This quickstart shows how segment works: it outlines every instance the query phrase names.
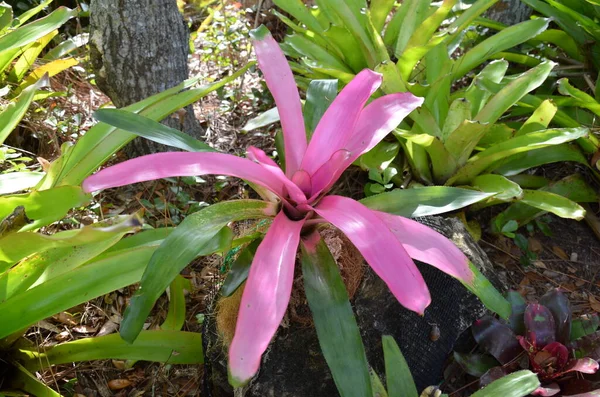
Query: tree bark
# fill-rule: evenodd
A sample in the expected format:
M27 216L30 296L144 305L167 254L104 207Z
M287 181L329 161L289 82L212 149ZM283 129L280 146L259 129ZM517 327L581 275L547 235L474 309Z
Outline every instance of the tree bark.
M509 26L528 20L532 12L532 9L520 0L501 0L492 6L485 14L486 17Z
M92 0L90 5L91 21L91 63L96 75L96 83L103 92L110 97L116 107L123 107L175 86L188 78L188 68L187 63L189 32L174 0ZM203 131L195 117L192 106L188 106L184 116L167 118L163 123L186 132L198 139ZM136 139L125 149L130 157L166 150L166 147L144 139Z

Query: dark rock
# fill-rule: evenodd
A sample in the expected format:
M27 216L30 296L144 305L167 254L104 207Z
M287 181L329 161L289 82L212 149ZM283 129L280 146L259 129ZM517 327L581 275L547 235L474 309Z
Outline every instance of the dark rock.
M398 343L410 367L419 391L430 385L438 384L442 379L444 364L458 338L474 321L485 313L483 305L457 281L438 270L422 263L417 263L431 292L432 302L423 318L403 308L392 295L383 281L370 270L367 271L353 303L370 364L384 381L385 373L381 342L382 335L392 335ZM259 374L244 391L236 391L236 396L255 397L321 397L338 395L329 370L322 356L314 328L291 323L288 327L281 327L263 360ZM450 237L496 286L503 290L505 285L494 275L491 264L485 254L468 234L460 220L430 217L418 220ZM206 395L215 397L234 396L233 392L227 383L226 354L215 339L214 321L207 320L205 333L206 371ZM439 328L439 335L431 335L433 326Z

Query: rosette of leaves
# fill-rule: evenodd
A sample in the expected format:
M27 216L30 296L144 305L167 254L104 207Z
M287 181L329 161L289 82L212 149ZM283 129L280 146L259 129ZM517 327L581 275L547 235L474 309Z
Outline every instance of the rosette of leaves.
M585 377L585 374L595 374L599 367L597 360L599 356L597 337L593 331L598 327L598 319L594 316L592 320L580 319L573 321L569 302L566 296L556 288L543 296L538 303L526 304L525 300L515 291L509 292L507 297L512 306L512 315L508 321L499 320L491 316L487 316L475 322L472 327L473 335L479 346L485 353L466 354L454 353L455 359L468 374L479 377L479 384L483 386L517 371L528 369L536 374L542 384L530 394L541 396L575 396L584 397L597 395L600 386Z

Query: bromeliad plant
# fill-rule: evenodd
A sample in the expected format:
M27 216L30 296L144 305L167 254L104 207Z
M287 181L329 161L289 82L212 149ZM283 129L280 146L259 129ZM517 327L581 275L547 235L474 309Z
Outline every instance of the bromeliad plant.
M589 343L593 338L587 335L595 329L583 332L587 323L580 321L572 321L572 315L568 299L560 290L552 290L542 297L539 303L527 305L523 298L515 291L509 292L508 298L512 305L512 313L509 322L500 321L491 316L487 316L475 322L472 327L473 334L478 345L490 355L462 355L455 352L455 358L469 374L480 377L480 383L484 385L515 371L528 368L537 375L542 384L532 394L541 396L568 395L565 387L576 390L579 397L596 395L600 390L590 382L581 378L580 374L594 374L599 368L596 355L593 350L597 344Z
M423 279L411 258L426 262L458 279L494 311L505 317L510 306L454 244L433 230L408 219L373 210L349 198L326 194L340 175L354 160L374 146L409 113L423 103L409 92L383 96L364 106L381 83L382 75L366 69L357 75L323 113L308 140L299 96L293 76L284 55L266 28L262 27L252 33L259 66L278 106L284 131L285 172L261 150L254 147L248 148L247 159L211 151L211 147L172 132L170 141L181 148L204 151L193 153L160 153L129 160L98 172L84 180L83 189L88 192L166 177L211 174L235 176L246 180L266 201L240 200L218 203L187 217L166 239L152 257L142 278L141 285L125 312L120 332L125 341L134 342L155 302L175 276L202 251L203 247L230 222L246 219L274 218L256 252L244 289L234 336L229 349L230 382L235 386L242 386L256 374L263 354L284 316L290 297L297 251L300 245L307 294L325 357L343 395L372 395L364 349L338 269L318 231L320 225L329 222L345 233L403 306L421 315L430 302L430 296ZM106 110L104 116L123 113Z
M523 189L510 178L532 167L558 161L577 161L586 164L585 155L567 142L586 140L589 152L595 151L596 143L587 140L588 131L560 111L556 116L570 128L548 128L553 116L552 105L528 94L547 80L555 65L551 62L532 58L528 65L531 69L517 75L505 76L510 64L504 60L494 61L481 70L471 84L465 86L464 79L487 61L504 58L512 60L516 57L507 50L538 37L547 29L550 20L542 18L523 22L500 31L456 57L451 57L477 19L496 0L478 0L465 10L457 6L457 1L449 0L434 4L427 1L413 0L404 1L386 21L395 4L393 0L344 2L339 0L318 0L316 8L309 9L298 0L275 0L276 4L294 17L298 23L279 15L292 31L282 45L286 54L297 61L290 63L300 83L310 91L311 80L335 77L345 84L366 65L384 75L381 91L386 94L409 92L424 98L423 106L409 115L412 122L405 121L394 131L413 176L420 183L451 186L466 185L496 194L485 205L524 200L528 206L551 211L562 217L581 219L584 213L582 207L568 199L550 192L535 192L531 189ZM518 103L523 111L520 115L532 115L524 124L510 125L503 118ZM375 191L380 191L390 184L392 173L382 169L368 170L380 184ZM406 184L406 179L396 178L396 183ZM382 143L391 151L393 143Z

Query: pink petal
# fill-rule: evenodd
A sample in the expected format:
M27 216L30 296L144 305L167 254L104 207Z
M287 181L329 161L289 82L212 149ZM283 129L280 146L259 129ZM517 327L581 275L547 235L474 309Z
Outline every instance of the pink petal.
M351 163L351 154L348 150L342 149L335 152L330 159L315 172L312 179L313 183L312 195L309 199L310 202L318 197L323 191L327 191L339 178L343 172Z
M401 243L412 259L427 263L448 274L468 284L474 282L474 275L469 266L469 260L455 244L447 238L434 230L413 220L399 216L389 214L384 212L374 211Z
M260 149L250 146L247 150L247 157L254 162L259 164L267 170L284 185L291 199L298 203L302 203L306 202L306 196L296 184L287 178L279 166Z
M355 128L345 148L352 153L352 162L364 153L370 150L374 147L394 129L398 126L407 115L423 104L424 99L407 92L386 95L376 99L366 106L360 115Z
M367 262L388 286L390 290L402 305L415 312L422 314L431 301L430 294L424 281L416 266L397 239L378 216L373 211L356 201L345 197L337 196L325 196L314 209L317 213L342 231L360 251Z
M382 76L366 68L358 74L354 78L340 93L326 111L315 130L305 154L301 167L312 175L320 167L338 150L343 149L354 131L355 125L366 102L381 84Z
M554 383L547 385L538 387L535 391L531 393L532 395L541 396L553 396L557 394L561 391L559 385L555 383Z
M230 382L235 386L243 385L253 377L258 370L262 355L266 349L280 324L286 311L290 297L293 281L296 253L299 244L300 234L304 221L293 221L287 218L284 212L280 212L275 218L263 241L256 252L245 287L242 298L236 326L235 334L229 350L229 364Z
M234 176L263 186L284 198L284 183L271 172L260 165L249 160L228 154L208 152L165 152L135 158L104 169L86 179L83 183L83 189L87 192L127 185L139 182L177 176L194 176L210 174Z
M276 103L284 135L286 166L286 174L290 177L299 169L307 147L307 140L299 93L291 70L285 57L278 44L273 38L266 28L258 28L253 35L253 43L259 66L264 75L268 87Z

